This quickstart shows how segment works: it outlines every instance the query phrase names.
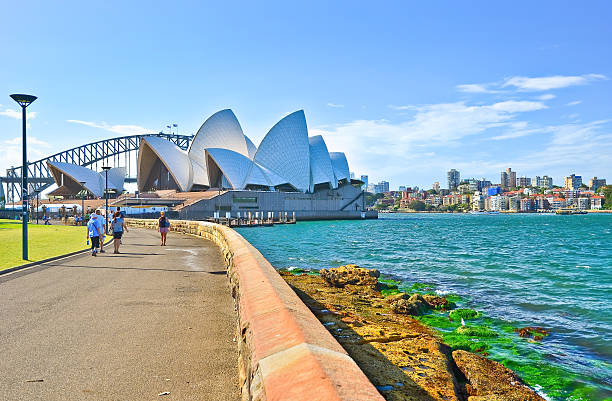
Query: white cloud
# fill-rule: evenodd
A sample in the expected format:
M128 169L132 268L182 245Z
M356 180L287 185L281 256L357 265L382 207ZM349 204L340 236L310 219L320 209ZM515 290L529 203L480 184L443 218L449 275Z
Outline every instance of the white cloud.
M389 108L395 110L399 111L412 110L416 110L417 108L416 106L410 105L403 105L399 106L393 105L388 105Z
M341 104L330 103L332 102L328 103L327 104L328 107L337 108L342 108L345 106Z
M543 101L548 100L554 99L556 96L552 94L546 94L539 96L538 99Z
M526 129L527 122L515 121L519 113L547 108L543 103L530 101L508 101L482 105L471 105L464 102L433 104L421 106L388 106L398 110L414 110L415 114L400 121L380 120L358 120L334 126L311 129L311 134L320 134L324 136L330 151L338 150L347 152L352 171L369 172L372 176L381 178L409 174L415 169L440 169L449 161L444 159L444 151L453 148L460 148L466 137L481 134L490 129L507 127L514 132ZM424 155L430 153L435 145L436 154L423 159Z
M604 75L600 74L584 74L586 75L574 76L564 76L560 75L544 77L526 77L518 76L507 78L501 86L502 88L509 87L514 87L520 91L540 91L563 88L571 86L584 85L590 82L598 80L604 80L608 78Z
M493 109L507 112L512 113L532 111L539 110L548 108L543 103L530 101L516 101L510 100L496 103L490 106Z
M98 123L94 122L78 120L74 120L66 120L67 122L79 124L95 128L98 128L123 135L129 136L130 135L136 135L149 134L154 133L154 131L140 126L134 125L110 125L105 122Z
M0 110L0 115L3 116L16 119L22 119L22 112L19 110L6 108L5 110L1 111ZM33 119L37 116L37 112L26 112L26 119L28 120Z
M456 86L457 90L468 93L496 93L499 91L489 89L488 86L491 84L462 84Z
M51 145L48 143L44 141L37 139L36 137L28 136L27 138L28 146L33 145L37 145L45 148L49 148ZM22 137L19 136L14 138L10 140L5 140L4 143L8 145L17 145L21 146L22 141Z
M566 106L572 106L577 105L583 102L580 100L576 100L578 101L573 101L566 104Z

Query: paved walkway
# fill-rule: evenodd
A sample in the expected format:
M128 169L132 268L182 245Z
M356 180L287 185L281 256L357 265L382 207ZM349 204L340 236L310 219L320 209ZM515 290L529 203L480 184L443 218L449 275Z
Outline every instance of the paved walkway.
M168 247L160 247L158 234L152 230L134 229L124 237L121 256L107 253L94 258L88 254L50 263L28 270L0 277L0 400L238 400L237 352L234 340L236 319L221 254L212 242L175 233L168 233Z

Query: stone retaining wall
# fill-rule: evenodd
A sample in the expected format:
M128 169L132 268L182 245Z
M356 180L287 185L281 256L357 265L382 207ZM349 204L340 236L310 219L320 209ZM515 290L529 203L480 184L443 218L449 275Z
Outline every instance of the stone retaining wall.
M173 220L171 230L203 237L212 240L219 245L228 266L228 273L238 313L237 337L239 349L239 377L243 401L304 400L337 401L383 401L384 399L355 363L257 249L236 232L228 227L207 222ZM126 219L131 227L157 228L157 220Z

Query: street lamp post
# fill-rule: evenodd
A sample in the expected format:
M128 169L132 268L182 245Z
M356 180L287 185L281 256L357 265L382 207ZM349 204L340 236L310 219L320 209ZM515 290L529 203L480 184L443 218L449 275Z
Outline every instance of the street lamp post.
M105 212L105 232L107 235L108 231L108 171L112 168L108 166L103 166L102 168L105 172L105 197L106 201Z
M26 134L26 108L38 98L35 96L23 94L13 94L9 96L22 107L22 203L23 207L22 214L22 259L28 260L28 234L27 230L28 218L28 203L27 205L28 198L27 175L27 157Z

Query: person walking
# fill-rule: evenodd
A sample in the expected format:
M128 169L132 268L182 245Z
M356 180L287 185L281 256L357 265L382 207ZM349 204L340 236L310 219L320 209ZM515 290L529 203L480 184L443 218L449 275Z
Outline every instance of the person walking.
M87 224L87 242L91 241L92 256L97 256L97 248L99 247L101 232L97 220L97 215L93 214L91 218Z
M160 232L161 236L161 246L166 246L166 238L170 227L170 223L168 219L165 215L165 211L161 211L163 212L160 212L160 217L158 220L158 231Z
M119 249L121 242L121 238L124 231L126 232L130 231L128 230L124 220L121 215L120 211L117 211L114 215L111 225L112 225L114 244L114 253L119 255Z
M100 209L97 209L95 213L97 217L97 223L99 227L100 235L100 246L99 244L100 249L100 253L105 253L104 249L103 248L106 234L105 229L105 216L102 216L101 211Z

